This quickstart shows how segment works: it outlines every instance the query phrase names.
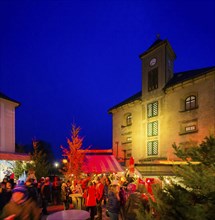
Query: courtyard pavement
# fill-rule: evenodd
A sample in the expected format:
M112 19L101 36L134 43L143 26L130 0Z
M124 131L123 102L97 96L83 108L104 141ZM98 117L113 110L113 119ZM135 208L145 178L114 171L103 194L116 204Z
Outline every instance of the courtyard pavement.
M49 215L55 212L64 210L64 209L63 205L49 205L47 209L49 214ZM110 220L110 218L106 216L105 210L106 211L105 207L103 207L103 213L102 220ZM42 220L46 220L48 215L43 215L41 219ZM73 208L72 205L70 206L71 210ZM118 219L121 220L121 218ZM82 220L81 218L80 220Z

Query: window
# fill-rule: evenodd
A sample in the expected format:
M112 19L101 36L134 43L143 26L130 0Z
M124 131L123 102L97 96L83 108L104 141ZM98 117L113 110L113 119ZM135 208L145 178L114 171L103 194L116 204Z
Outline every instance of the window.
M196 96L192 96L194 95L187 97L185 100L185 110L189 110L194 109L197 107L196 98Z
M121 125L121 127L122 129L128 127L126 126L131 126L132 124L132 114L131 113L127 113L123 115L123 125Z
M130 112L128 115L127 113L126 120L126 124L127 126L132 124L132 114Z
M154 90L158 88L158 68L154 68L156 69L151 69L153 70L149 71L148 76L148 91L150 91Z
M153 121L155 122L150 122L148 123L147 134L149 136L157 136L158 134L158 121Z
M148 118L149 118L153 117L158 116L158 102L156 101L157 102L149 103L147 106L147 114Z
M126 142L131 142L132 140L132 138L131 137L127 137L126 140Z
M193 119L193 120L181 122L180 125L180 130L179 134L182 135L188 134L191 133L198 132L198 123L197 119Z
M149 141L147 144L147 155L150 156L154 155L158 155L158 141L157 140L155 141Z
M191 132L196 130L196 126L194 125L190 126L185 127L185 132Z

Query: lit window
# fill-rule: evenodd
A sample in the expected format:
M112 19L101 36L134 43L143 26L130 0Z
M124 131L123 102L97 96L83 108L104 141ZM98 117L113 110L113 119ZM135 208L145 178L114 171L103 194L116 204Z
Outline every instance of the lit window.
M197 104L196 101L196 96L192 96L194 95L187 97L185 100L185 110L188 110L195 109Z
M158 155L158 141L157 140L155 141L149 141L147 144L147 152L148 156L154 155Z
M131 137L127 137L126 140L127 142L131 142L132 140L132 138Z
M131 125L132 123L132 115L130 114L129 113L126 117L126 125Z
M158 88L158 68L155 68L148 72L148 91L150 91L154 90Z
M185 132L189 132L194 131L196 130L196 126L194 125L190 126L185 127Z
M198 123L197 119L193 119L195 120L186 121L181 123L180 126L180 130L179 134L182 135L191 133L196 132L198 132Z
M149 103L147 106L147 114L148 118L158 116L158 102L156 101L157 102Z
M158 121L156 121L148 123L148 127L147 132L148 136L157 136L158 134Z

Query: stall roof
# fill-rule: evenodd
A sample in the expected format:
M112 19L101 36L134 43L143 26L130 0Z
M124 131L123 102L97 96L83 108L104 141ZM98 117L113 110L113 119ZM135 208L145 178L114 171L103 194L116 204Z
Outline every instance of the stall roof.
M30 155L26 154L16 153L4 152L0 152L0 160L11 160L9 161L13 160L28 161L30 161Z
M114 156L112 155L86 155L86 163L85 172L88 173L98 173L119 172L123 172L123 170L121 166Z

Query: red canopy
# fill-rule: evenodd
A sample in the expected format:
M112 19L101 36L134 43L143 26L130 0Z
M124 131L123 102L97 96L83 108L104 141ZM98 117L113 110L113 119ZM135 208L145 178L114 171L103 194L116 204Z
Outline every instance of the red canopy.
M26 154L16 153L4 152L0 152L0 160L15 160L26 161L30 161L31 159L30 160L30 155Z
M112 155L86 155L86 158L84 171L87 173L99 173L116 172L122 172L123 170L121 166L114 156Z

